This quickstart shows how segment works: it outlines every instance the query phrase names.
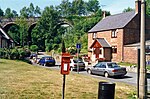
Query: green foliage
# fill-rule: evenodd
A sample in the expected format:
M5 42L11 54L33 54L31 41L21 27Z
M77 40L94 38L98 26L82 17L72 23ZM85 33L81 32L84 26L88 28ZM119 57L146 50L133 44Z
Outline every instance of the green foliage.
M29 7L23 7L20 11L20 16L25 18L38 16L41 15L41 11L39 10L41 10L38 6L34 7L33 2L32 4L31 2Z
M52 45L55 44L60 43L61 39L59 35L60 35L62 34L58 34L57 29L55 27L58 25L59 21L59 17L58 13L53 6L49 6L51 7L46 7L43 12L41 17L37 24L37 25L32 33L32 34L36 36L37 37L33 39L35 39L35 43L34 41L32 41L33 43L38 45L40 48L40 49L48 51L51 51L52 50L54 46ZM46 47L41 47L44 45Z
M128 8L123 10L123 12L129 12L135 10L129 7Z
M31 45L30 48L31 51L36 52L38 51L38 46L36 45Z
M17 48L15 48L11 50L11 59L19 59L19 55L20 56Z
M133 92L128 95L128 99L137 99L137 96L135 92Z
M75 54L76 52L76 47L74 45L73 47L70 47L66 50L71 54Z
M62 52L65 53L66 51L65 43L63 39L62 41Z
M8 7L5 11L5 17L8 18L13 18L13 14L11 13L11 9L9 8Z
M3 17L4 15L4 13L2 9L0 7L0 17Z
M20 38L21 40L20 36L19 27L18 25L15 25L11 26L8 30L8 34L12 37L15 42L15 43L20 44Z
M146 13L149 17L150 15L150 0L146 0Z
M16 59L23 60L26 58L24 57L29 57L31 53L30 52L28 49L15 47L16 48L11 49L1 48L0 50L0 54L1 58L10 59Z
M90 13L96 13L99 9L100 8L98 0L90 0L87 2L87 6L85 7L87 7L87 11Z
M16 23L19 27L19 29L20 35L19 33L20 40L19 38L20 42L20 45L24 47L24 45L28 45L29 38L27 37L29 37L28 32L28 27L29 27L27 22L25 18L21 17L22 18L18 18L16 22Z
M125 62L121 62L117 64L125 66L130 66L134 65L137 66L137 64L129 63Z

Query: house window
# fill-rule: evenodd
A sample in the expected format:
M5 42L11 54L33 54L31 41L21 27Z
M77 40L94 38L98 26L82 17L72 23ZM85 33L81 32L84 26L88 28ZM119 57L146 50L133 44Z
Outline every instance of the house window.
M112 38L116 38L117 36L117 30L112 30L111 35Z
M97 38L97 33L93 33L93 39Z
M117 46L112 46L112 53L117 53Z

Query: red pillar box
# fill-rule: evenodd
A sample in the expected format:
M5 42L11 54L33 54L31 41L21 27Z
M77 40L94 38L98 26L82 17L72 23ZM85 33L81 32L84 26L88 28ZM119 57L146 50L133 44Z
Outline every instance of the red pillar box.
M66 75L68 75L70 71L70 54L68 53L62 53L61 66L61 74Z

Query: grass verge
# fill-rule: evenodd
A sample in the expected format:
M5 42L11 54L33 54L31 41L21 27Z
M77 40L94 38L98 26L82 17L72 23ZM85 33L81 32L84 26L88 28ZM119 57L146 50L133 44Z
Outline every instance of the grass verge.
M62 93L62 81L63 77L58 70L53 70L36 66L31 65L24 62L10 60L0 59L0 99L61 99ZM66 84L65 99L97 99L98 89L98 82L103 81L101 80L82 75L70 73L71 74L66 76ZM115 99L134 99L135 91L135 87L126 84L120 83L116 83Z

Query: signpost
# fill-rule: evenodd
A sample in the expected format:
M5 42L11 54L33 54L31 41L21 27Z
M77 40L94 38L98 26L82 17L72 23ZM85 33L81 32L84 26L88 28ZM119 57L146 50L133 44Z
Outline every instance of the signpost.
M79 75L79 63L78 65L79 57L79 49L81 48L81 44L77 43L76 45L77 51L77 61L78 59L77 64L77 71Z

